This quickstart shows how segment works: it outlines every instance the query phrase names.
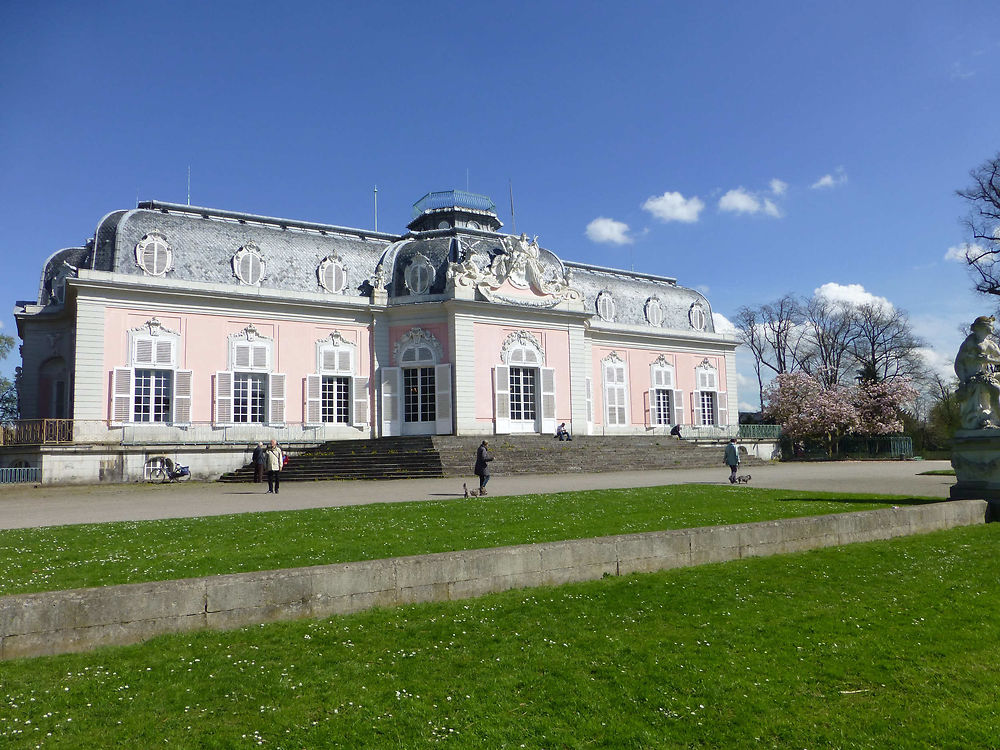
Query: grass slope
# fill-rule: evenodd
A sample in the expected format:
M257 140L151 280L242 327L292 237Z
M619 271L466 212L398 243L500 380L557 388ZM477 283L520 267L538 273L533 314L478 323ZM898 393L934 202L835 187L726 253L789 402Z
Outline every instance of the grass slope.
M550 588L514 591L464 602L427 604L342 617L158 638L144 645L0 664L0 743L6 747L365 748L617 748L942 748L997 747L999 722L995 646L1000 633L1000 585L995 566L998 524L887 541Z
M753 521L871 509L926 500L871 495L848 497L821 493L694 485L676 485L662 487L342 507L313 510L25 529L0 530L0 595L284 568L429 553Z

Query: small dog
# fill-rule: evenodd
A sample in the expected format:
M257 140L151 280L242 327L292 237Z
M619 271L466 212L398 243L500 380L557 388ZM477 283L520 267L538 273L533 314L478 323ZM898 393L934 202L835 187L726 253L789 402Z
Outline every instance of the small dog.
M466 498L479 496L481 491L479 489L475 489L469 490L466 483L463 483L464 498Z
M741 475L736 477L736 482L740 484L748 484L751 479L751 475Z

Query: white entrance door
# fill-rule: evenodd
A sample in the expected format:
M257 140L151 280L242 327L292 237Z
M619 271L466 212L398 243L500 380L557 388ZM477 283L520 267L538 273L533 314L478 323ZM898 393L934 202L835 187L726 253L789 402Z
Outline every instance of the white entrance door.
M435 367L407 367L402 370L403 378L403 430L403 435L436 434L436 388Z
M537 388L538 372L537 368L510 367L510 432L539 432L537 401L538 392Z

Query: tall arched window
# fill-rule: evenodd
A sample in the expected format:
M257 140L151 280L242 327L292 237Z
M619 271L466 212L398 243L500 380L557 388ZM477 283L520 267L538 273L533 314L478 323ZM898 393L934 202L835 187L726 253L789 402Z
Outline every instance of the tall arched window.
M605 420L606 425L611 426L628 425L627 364L616 352L611 352L602 362L602 369L604 382Z
M555 370L545 366L545 357L540 341L528 331L518 331L508 335L501 348L500 357L502 365L494 368L494 394L495 428L498 433L519 432L554 432L556 419Z
M254 325L250 324L238 333L230 335L228 340L229 370L216 373L215 402L215 424L222 425L237 423L283 426L285 421L285 374L274 372L275 356L274 340L261 335Z
M708 426L724 426L727 422L727 413L726 392L720 392L718 371L709 360L705 359L695 370L696 389L692 394L691 404L692 412L692 420L694 424Z
M356 346L338 331L333 331L330 335L316 343L316 373L305 377L305 426L318 426L324 424L339 424L363 427L370 423L368 398L369 378L355 375L357 364Z
M128 333L128 366L115 368L112 380L112 425L155 423L171 423L175 425L189 425L191 419L192 371L178 368L180 353L180 333L165 329L155 317Z

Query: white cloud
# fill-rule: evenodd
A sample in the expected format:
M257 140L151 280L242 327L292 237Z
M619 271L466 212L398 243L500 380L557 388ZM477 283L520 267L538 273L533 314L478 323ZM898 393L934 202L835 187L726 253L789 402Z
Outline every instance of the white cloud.
M726 317L719 313L713 312L712 314L713 322L716 333L723 334L729 334L736 335L737 329Z
M769 185L772 195L779 196L784 195L787 191L789 184L777 178L770 180Z
M710 292L710 286L703 284L702 285L698 285L694 288L699 292L707 297Z
M846 172L843 167L837 167L833 173L829 173L823 176L811 185L811 189L833 188L845 184L847 180Z
M629 244L635 241L628 235L629 229L628 224L605 217L599 217L587 224L586 235L592 242L620 245Z
M730 190L721 197L718 203L718 208L723 211L738 213L748 213L753 214L759 212L761 209L760 201L749 192L742 187Z
M764 213L777 219L782 215L777 205L768 198L764 198L742 187L727 191L719 200L718 205L719 210L739 214L753 214Z
M663 222L677 221L685 223L693 223L698 221L699 215L705 205L696 195L686 200L680 192L666 192L660 196L652 196L645 201L642 208Z
M955 377L954 362L953 358L944 354L937 350L930 348L918 348L917 353L924 362L929 371L940 376L945 382L949 382Z
M966 262L970 250L975 250L975 246L971 245L968 243L962 243L964 244L949 247L944 256L944 260L959 262Z
M842 285L835 282L828 282L814 290L814 296L823 297L832 302L840 302L851 305L873 304L882 306L889 310L893 309L892 303L886 298L874 295L866 291L861 284L852 284Z

